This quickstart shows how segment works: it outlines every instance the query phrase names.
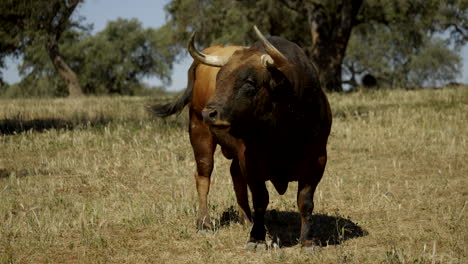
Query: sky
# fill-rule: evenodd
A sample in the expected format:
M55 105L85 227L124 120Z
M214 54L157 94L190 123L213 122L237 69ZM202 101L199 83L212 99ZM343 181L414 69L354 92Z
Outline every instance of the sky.
M104 29L108 21L116 20L118 18L136 18L141 22L144 27L151 27L156 28L162 26L166 21L166 15L164 11L164 6L171 0L87 0L75 11L74 15L84 16L86 23L90 23L94 24L93 34ZM191 62L191 58L187 55L184 60L174 65L172 76L172 83L166 89L170 91L177 91L185 89L187 80L187 71ZM19 62L10 58L6 60L7 69L3 73L4 80L11 84L20 80L16 67ZM464 45L461 54L463 58L463 63L462 76L458 77L458 82L468 83L468 45ZM157 85L161 83L155 78L145 79L148 84Z

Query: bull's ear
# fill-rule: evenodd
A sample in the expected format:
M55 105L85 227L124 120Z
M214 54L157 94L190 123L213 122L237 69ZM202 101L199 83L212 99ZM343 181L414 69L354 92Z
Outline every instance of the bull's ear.
M260 56L261 63L262 65L267 68L274 68L274 62L273 58L269 55L268 54L264 54Z
M268 89L270 93L275 99L280 101L284 99L289 98L288 96L293 92L292 85L292 84L285 74L280 70L274 67L269 67L268 70L270 74L269 82L268 85Z

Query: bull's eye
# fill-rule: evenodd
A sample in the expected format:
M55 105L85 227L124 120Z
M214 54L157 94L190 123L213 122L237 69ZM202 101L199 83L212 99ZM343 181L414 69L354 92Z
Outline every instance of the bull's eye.
M255 85L254 84L250 82L247 82L243 84L242 88L247 89L255 88Z
M252 95L255 94L256 90L256 87L254 82L250 80L248 80L244 83L243 84L241 90L248 95Z
M249 84L253 86L255 86L255 82L251 79L249 77L246 81L245 79L245 83Z

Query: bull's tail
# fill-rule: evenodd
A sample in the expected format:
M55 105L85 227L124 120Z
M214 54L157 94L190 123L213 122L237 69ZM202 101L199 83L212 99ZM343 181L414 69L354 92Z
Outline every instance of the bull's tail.
M181 112L185 106L191 102L193 90L195 76L195 72L197 63L193 63L189 69L188 74L188 82L187 87L182 95L173 102L165 104L161 104L151 105L147 106L147 109L153 114L158 117L167 117L174 114Z

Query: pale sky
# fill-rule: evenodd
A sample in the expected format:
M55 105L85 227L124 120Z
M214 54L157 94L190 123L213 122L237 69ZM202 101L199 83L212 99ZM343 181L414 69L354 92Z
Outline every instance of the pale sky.
M163 8L170 0L86 0L84 4L80 6L74 15L84 16L86 23L94 23L94 33L100 31L105 28L107 22L117 19L118 17L125 18L136 18L142 23L144 27L150 27L157 28L164 24L166 20L166 16ZM187 71L191 62L191 58L187 55L185 59L174 66L172 76L172 84L166 89L170 91L177 91L185 88L187 80ZM16 69L18 62L8 58L7 62L8 69L3 71L3 78L10 84L18 82L20 78ZM468 83L468 44L462 49L463 65L462 75L458 80L459 82ZM145 81L151 84L159 84L158 79L152 78Z

